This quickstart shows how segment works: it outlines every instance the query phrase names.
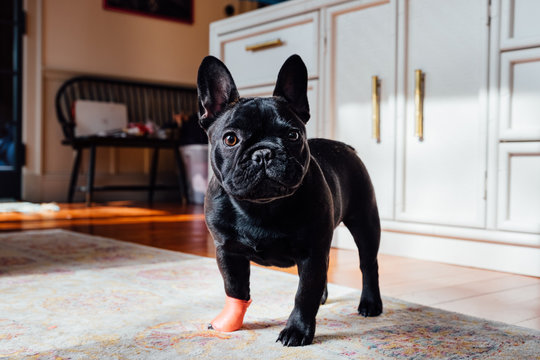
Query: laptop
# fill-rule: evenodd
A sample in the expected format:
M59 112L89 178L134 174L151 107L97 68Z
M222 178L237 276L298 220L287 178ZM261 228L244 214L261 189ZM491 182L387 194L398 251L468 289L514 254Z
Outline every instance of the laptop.
M85 100L77 100L74 105L75 125L75 136L79 137L84 136L105 136L115 132L119 131L127 126L128 119L127 112L127 106L121 103L105 102Z

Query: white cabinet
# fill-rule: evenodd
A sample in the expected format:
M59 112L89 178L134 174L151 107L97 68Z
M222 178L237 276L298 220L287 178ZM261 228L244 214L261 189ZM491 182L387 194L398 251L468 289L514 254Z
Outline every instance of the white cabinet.
M540 142L518 142L514 143L503 143L500 145L499 160L499 182L498 225L498 229L517 231L540 233Z
M518 232L540 233L540 20L540 1L532 0L501 0L501 36L499 52L500 60L498 117L499 121L498 148L498 156L497 229Z
M540 20L540 0L293 0L211 24L210 53L221 58L230 68L243 96L266 96L271 94L278 70L288 55L299 53L307 64L309 75L309 96L312 118L308 124L308 134L341 140L352 145L367 166L375 188L383 228L381 252L391 254L540 276ZM354 247L353 239L344 227L338 227L335 246ZM275 45L252 52L252 46L277 40Z
M326 14L327 38L328 43L327 72L329 76L329 84L326 88L327 92L325 97L329 104L328 120L332 123L333 137L354 147L368 169L375 189L380 216L384 219L392 219L394 215L394 195L395 123L395 69L396 47L396 3L392 1L354 1L329 8ZM373 117L378 110L379 123ZM373 135L378 128L378 135ZM377 77L374 84L373 76Z
M403 118L398 110L398 145L396 219L418 222L476 227L484 227L485 203L484 195L485 189L487 116L488 58L489 40L487 22L488 0L411 0L406 2L400 2L400 21L403 37L400 43L398 78L402 86L399 90L405 103L405 113ZM418 90L423 104L417 104ZM419 82L415 75L417 70L421 71ZM415 135L423 127L422 137ZM419 111L424 111L420 119Z

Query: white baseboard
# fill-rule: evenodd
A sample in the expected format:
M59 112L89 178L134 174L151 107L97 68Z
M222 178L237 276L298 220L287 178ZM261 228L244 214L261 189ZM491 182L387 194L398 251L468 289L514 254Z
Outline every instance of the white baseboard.
M540 248L520 245L506 244L443 237L383 231L381 239L380 253L384 254L414 258L418 259L486 269L540 277ZM344 226L339 226L334 233L333 247L348 249L357 249L352 236Z

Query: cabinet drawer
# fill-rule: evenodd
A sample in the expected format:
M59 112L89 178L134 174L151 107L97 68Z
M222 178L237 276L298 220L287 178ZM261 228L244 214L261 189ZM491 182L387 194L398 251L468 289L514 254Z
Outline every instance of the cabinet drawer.
M540 142L522 143L500 143L499 154L498 229L505 230L540 233Z
M275 82L280 68L284 61L292 54L297 54L301 56L308 69L308 76L312 78L318 76L318 11L309 14L293 17L268 24L258 26L220 36L219 41L219 56L230 70L238 88L271 84Z
M321 127L319 123L318 90L318 80L310 80L308 83L307 95L310 108L310 113L311 117L306 125L306 130L308 138L312 138L321 136ZM238 91L242 97L269 97L273 95L274 86L262 86L264 87L251 88Z
M501 48L506 50L515 48L540 45L540 23L538 19L540 19L540 1L536 0L503 0L501 10Z
M504 140L540 140L540 104L539 100L540 88L540 48L509 52L501 54L500 107L500 137Z

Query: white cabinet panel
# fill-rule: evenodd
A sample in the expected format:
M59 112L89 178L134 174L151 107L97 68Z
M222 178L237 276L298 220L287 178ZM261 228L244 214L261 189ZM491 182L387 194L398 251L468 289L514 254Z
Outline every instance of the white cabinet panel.
M314 80L310 80L308 83L308 99L311 117L306 126L306 130L308 138L319 137L321 125L319 121L318 90L318 81ZM239 90L241 97L269 97L273 95L274 85L270 86L266 86L254 88L243 89ZM276 77L277 79L277 72Z
M400 128L397 176L396 217L401 220L448 225L483 227L485 219L485 201L484 196L486 163L487 105L487 77L488 29L486 20L488 1L454 0L411 0L400 4L400 19L404 25L404 38L398 77L404 79L402 92L405 102L405 125ZM416 87L415 72L418 68L424 73L423 140L415 137L416 118L415 91Z
M508 49L530 46L540 46L540 1L536 0L502 0L501 15L501 48Z
M354 147L369 171L375 190L381 219L393 219L394 195L395 113L395 95L396 3L392 1L381 2L365 1L354 1L343 5L329 8L327 12L326 23L329 30L328 43L330 56L327 70L330 75L327 100L330 100L329 115L333 123L333 137ZM372 137L373 127L372 76L377 76L379 80L380 110L380 142Z
M500 138L504 140L540 140L540 48L509 52L501 54L500 108Z
M293 17L272 23L235 32L221 36L219 40L220 46L219 56L230 70L239 88L250 86L268 85L274 83L278 72L281 66L290 55L297 54L301 56L307 67L309 78L318 76L318 54L319 50L318 11L309 14ZM269 45L273 41L274 45Z
M498 215L498 227L503 230L507 230L540 233L540 142L523 143L504 143L500 144L499 162L499 192Z

